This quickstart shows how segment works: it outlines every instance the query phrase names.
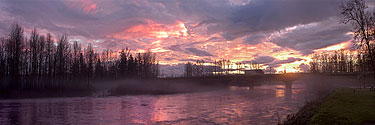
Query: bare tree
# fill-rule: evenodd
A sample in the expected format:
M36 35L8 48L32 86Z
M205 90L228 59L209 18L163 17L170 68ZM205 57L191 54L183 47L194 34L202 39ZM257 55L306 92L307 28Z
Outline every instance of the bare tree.
M365 0L351 0L342 4L341 9L341 13L343 16L343 23L345 24L349 23L352 24L353 28L354 36L354 43L359 45L360 47L364 46L367 50L371 61L371 66L375 79L375 67L374 52L373 45L371 45L374 40L375 32L375 21L374 17L375 13L370 13L372 12L367 11L368 6L366 4Z
M10 85L12 89L13 88L19 88L20 86L20 81L19 83L20 75L21 60L23 45L24 45L24 41L23 28L18 24L16 23L12 24L12 25L8 40L7 41L6 46L8 61L6 62L9 62L9 73L13 84Z
M14 23L11 28L9 36L5 38L0 38L0 81L7 80L9 79L9 85L0 84L0 87L8 87L14 89L46 89L50 88L55 89L79 87L90 88L90 80L108 76L109 80L120 78L117 76L122 76L121 78L131 77L148 78L153 78L158 77L159 71L158 64L156 60L156 55L149 51L146 53L138 53L136 57L132 56L129 49L123 50L119 56L114 54L112 50L104 51L101 55L95 52L93 46L90 44L82 51L81 45L77 41L72 44L68 41L68 35L63 35L59 38L57 43L54 43L52 36L49 34L45 37L39 34L36 29L33 30L28 41L24 36L22 27L15 23ZM77 83L79 84L71 84L72 82ZM87 84L83 83L87 80Z

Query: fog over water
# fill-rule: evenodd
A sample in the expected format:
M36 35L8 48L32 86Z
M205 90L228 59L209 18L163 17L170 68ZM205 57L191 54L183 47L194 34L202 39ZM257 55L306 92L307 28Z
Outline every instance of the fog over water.
M180 124L184 123L191 124L200 124L204 123L215 124L275 124L279 121L284 119L287 115L295 112L307 101L311 100L314 96L310 86L302 81L296 81L290 88L283 84L264 85L252 87L241 87L231 86L227 89L202 92L163 95L143 95L127 96L91 97L59 98L32 99L12 100L0 100L0 124L99 124L128 124L132 123L151 124Z

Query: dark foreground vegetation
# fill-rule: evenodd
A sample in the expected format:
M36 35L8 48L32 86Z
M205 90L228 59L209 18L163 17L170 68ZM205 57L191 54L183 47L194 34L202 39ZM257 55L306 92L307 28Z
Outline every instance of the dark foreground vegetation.
M375 124L375 92L368 89L340 88L328 96L323 97L314 101L306 103L297 113L288 116L287 120L282 123L287 125L300 124L317 124L319 125L326 124Z
M300 108L298 112L288 115L286 119L284 121L280 122L279 123L279 124L288 125L301 125L308 124L311 119L317 111L319 106L326 100L331 93L333 93L336 87L335 83L339 81L344 81L338 84L342 85L346 85L350 84L350 80L348 79L352 79L354 78L349 78L346 76L338 75L332 76L334 75L315 74L311 74L305 78L306 84L309 89L309 94L313 96L309 98L304 106Z
M0 39L0 93L1 97L15 97L18 95L24 95L31 96L35 93L45 94L48 93L58 93L68 92L64 94L77 93L85 95L91 90L93 81L97 82L104 81L111 81L132 78L139 78L146 79L158 77L159 71L155 56L151 52L132 54L128 48L124 49L118 52L109 50L106 50L101 53L95 52L92 45L88 44L86 48L82 48L78 41L68 41L67 34L63 35L59 38L53 38L50 34L40 35L35 28L32 32L30 38L26 38L22 27L15 22L11 27L10 32L8 36Z
M319 108L317 112L313 117L311 121L312 124L375 124L375 92L368 89L351 89L345 88L347 89L339 89L326 100Z
M322 98L307 104L295 114L290 115L283 124L375 124L375 94L374 90L375 70L375 48L374 44L375 38L375 12L368 8L365 0L350 0L342 3L341 10L342 20L344 24L350 23L353 27L352 31L354 36L353 44L356 45L357 52L353 54L353 51L340 51L324 53L315 53L310 64L311 72L318 73L339 73L344 74L349 72L358 74L357 79L358 84L357 84L356 89L337 89L334 94L331 95L327 98ZM366 86L372 89L357 89L360 88L366 88Z

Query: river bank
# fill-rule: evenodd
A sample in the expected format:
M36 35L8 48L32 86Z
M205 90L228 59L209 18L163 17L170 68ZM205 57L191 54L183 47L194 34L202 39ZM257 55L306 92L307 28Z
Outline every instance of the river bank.
M339 89L332 95L321 105L316 113L311 120L311 124L375 124L375 92L368 89L361 89L343 88Z
M328 96L306 104L296 113L288 116L287 120L282 123L287 125L294 124L375 124L375 92L371 91L368 89L341 88L340 88Z
M181 78L164 78L142 79L128 79L112 81L96 81L92 82L89 88L81 87L68 87L61 89L56 88L54 89L2 89L0 92L0 99L17 99L40 98L65 97L100 96L100 97L107 96L135 95L159 95L170 94L185 93L198 92L218 90L222 89L226 89L230 86L235 85L239 86L260 85L260 83L253 81L250 83L245 83L250 81L244 81L243 79L244 83L234 82L230 82L236 79L243 77L241 76L223 76L219 77L203 77Z

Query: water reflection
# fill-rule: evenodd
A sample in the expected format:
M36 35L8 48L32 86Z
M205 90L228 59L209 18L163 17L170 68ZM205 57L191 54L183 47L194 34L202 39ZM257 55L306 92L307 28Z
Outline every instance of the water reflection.
M285 99L289 99L292 98L292 84L290 83L288 84L286 84L285 87Z
M15 124L20 123L20 114L19 107L19 103L12 103L10 104L11 106L12 104L11 109L8 115L7 116L10 122L10 124Z
M255 88L251 86L252 87L243 87L235 86L231 86L230 85L229 90L235 91L242 90L249 91L250 90Z
M101 124L181 124L257 124L261 123L266 124L276 124L278 119L285 118L287 114L294 112L304 103L305 91L304 84L295 84L289 87L281 84L279 85L269 85L257 86L252 89L249 87L231 87L227 90L206 92L153 96L130 96L97 98L74 98L52 99L4 100L0 102L0 124Z

